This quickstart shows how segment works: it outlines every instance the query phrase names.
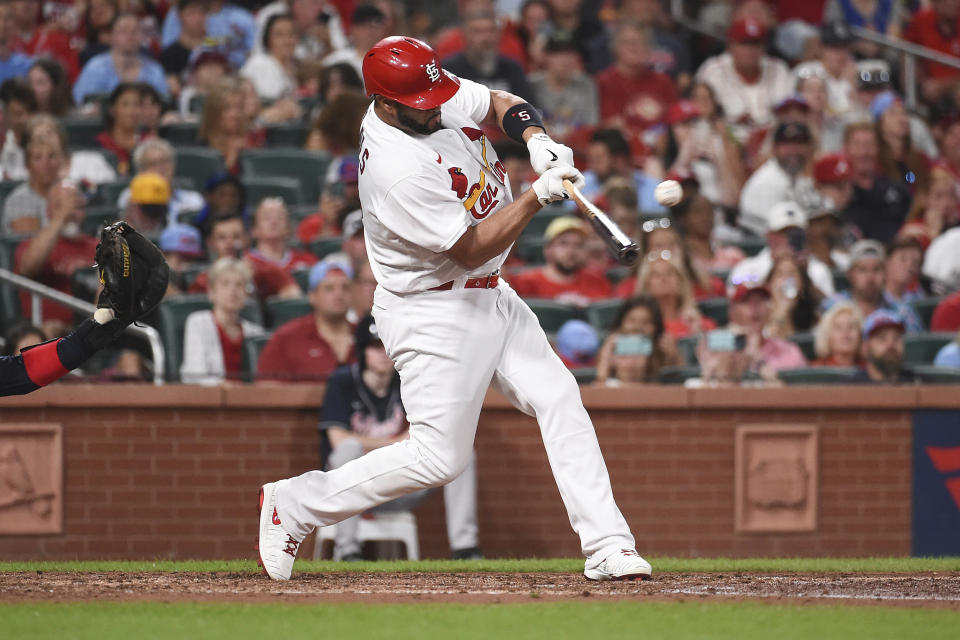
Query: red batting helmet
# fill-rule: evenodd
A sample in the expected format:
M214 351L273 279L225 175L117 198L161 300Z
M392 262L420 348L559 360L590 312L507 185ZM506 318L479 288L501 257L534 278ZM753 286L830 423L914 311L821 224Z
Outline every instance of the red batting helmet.
M459 79L442 70L436 52L428 45L420 40L401 36L391 36L380 41L367 52L363 59L362 72L367 95L379 94L412 108L424 110L433 109L452 97L459 88Z

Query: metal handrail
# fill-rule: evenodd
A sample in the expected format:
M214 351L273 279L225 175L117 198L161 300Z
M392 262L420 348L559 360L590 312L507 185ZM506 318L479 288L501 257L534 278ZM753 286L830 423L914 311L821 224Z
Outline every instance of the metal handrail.
M39 325L42 317L40 298L46 298L80 312L92 315L97 308L94 304L69 295L45 285L12 272L0 267L0 282L6 282L20 289L24 289L30 292L32 297L32 312L34 324ZM144 339L149 343L153 360L154 370L154 385L164 385L165 356L159 334L154 327L143 325L128 325L126 332Z
M904 55L904 77L905 103L909 109L914 109L917 104L916 58L920 58L960 70L960 59L932 49L857 26L850 26L851 34L860 39L882 45ZM722 41L726 41L725 35L719 34L706 28L698 21L684 15L684 0L671 0L670 5L671 20L692 31Z

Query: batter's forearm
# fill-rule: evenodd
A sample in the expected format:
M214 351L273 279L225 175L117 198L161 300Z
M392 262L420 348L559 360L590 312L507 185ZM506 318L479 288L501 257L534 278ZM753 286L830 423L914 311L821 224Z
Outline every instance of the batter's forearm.
M515 201L480 223L467 229L460 238L445 254L468 269L474 269L484 264L507 249L516 240L531 218L541 207L536 195L532 189L525 192Z
M511 107L528 102L520 97L505 91L491 90L491 106L484 124L494 124L500 128L505 133L509 135L509 132L504 129L503 122L503 117ZM539 126L529 126L522 133L524 143L534 134L544 132L543 128Z

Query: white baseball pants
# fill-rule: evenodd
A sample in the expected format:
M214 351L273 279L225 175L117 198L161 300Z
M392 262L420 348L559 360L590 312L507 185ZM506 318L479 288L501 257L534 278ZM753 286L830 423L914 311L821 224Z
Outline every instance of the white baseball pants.
M314 471L277 483L279 515L287 532L302 539L316 527L332 524L410 492L447 483L462 472L470 460L480 409L491 381L522 411L537 418L551 468L574 531L579 535L588 564L598 562L618 548L634 548L634 539L614 500L607 472L592 423L582 404L577 383L551 347L533 312L502 279L496 289L456 289L398 297L378 287L373 312L387 351L400 373L402 396L410 427L408 440L375 450L330 472Z

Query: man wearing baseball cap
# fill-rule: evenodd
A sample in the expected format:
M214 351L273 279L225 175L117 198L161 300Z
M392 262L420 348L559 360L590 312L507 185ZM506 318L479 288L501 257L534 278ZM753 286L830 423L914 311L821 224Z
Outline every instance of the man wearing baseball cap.
M130 183L130 198L124 217L137 229L143 233L150 234L159 234L167 224L170 196L170 185L164 177L154 172L144 172L137 175Z
M872 240L862 240L852 246L849 253L849 266L846 273L850 284L849 290L842 291L825 301L824 306L828 308L838 301L849 300L857 305L864 317L869 317L874 311L885 311L896 315L907 332L919 332L924 330L923 324L911 307L895 301L885 289L886 251L879 242Z
M841 154L826 154L814 162L813 173L814 184L819 200L817 206L808 212L807 247L810 254L822 262L830 269L839 269L845 271L850 261L846 253L840 246L842 224L841 217L852 195L851 170L849 161Z
M696 74L697 80L708 84L713 90L729 122L735 124L735 133L741 142L745 141L753 127L768 124L771 120L771 107L794 90L794 79L786 65L782 61L763 54L768 34L767 26L752 16L742 16L734 20L728 32L728 51L705 61Z
M158 245L167 261L170 268L170 276L167 295L178 295L187 291L187 284L184 278L184 272L187 267L200 261L204 256L201 235L195 227L185 224L171 224L165 228L160 236Z
M277 328L261 354L258 364L257 379L291 382L325 381L337 366L353 362L354 327L347 321L347 315L352 299L352 281L354 270L348 262L328 258L314 265L309 272L308 299L313 310L312 314L291 320Z
M904 320L896 313L883 309L878 309L865 318L863 332L863 343L864 367L854 379L863 382L895 384L914 382L916 379L913 373L903 368L904 342L903 337L905 330Z
M802 78L814 75L821 77L826 82L829 114L833 116L839 116L851 111L854 107L852 100L854 89L851 79L856 76L855 65L851 49L854 35L843 21L833 21L823 25L820 30L820 39L821 45L818 59L798 65L793 70L796 77Z
M744 184L740 197L740 225L757 235L763 235L767 230L770 211L775 204L786 201L796 202L806 208L817 200L812 180L807 174L813 151L813 137L808 125L798 122L781 122L774 131L772 157L759 167Z
M835 289L832 275L829 268L813 255L807 255L806 237L807 217L802 207L794 201L776 203L769 211L766 235L767 245L755 256L746 258L738 263L730 273L729 280L731 285L747 282L764 282L773 266L774 260L785 254L791 254L800 260L806 255L807 273L811 281L825 297L833 294Z
M512 278L512 285L521 297L548 299L584 306L595 300L612 297L612 288L604 274L585 268L586 259L585 242L589 229L584 221L572 216L555 218L548 226L544 234L544 256L547 263L542 267L522 272Z

